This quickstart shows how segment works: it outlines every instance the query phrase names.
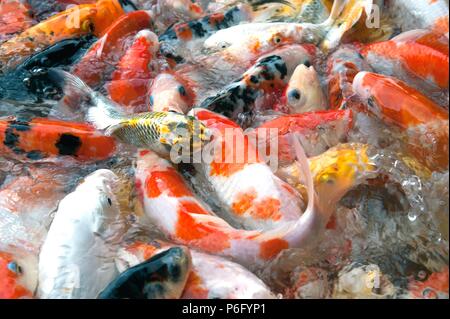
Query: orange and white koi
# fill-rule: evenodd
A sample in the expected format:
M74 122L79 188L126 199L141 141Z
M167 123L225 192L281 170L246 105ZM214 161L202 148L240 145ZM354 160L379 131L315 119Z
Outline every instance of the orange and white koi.
M374 114L382 120L389 124L392 124L408 132L408 142L413 144L412 149L413 153L417 154L417 158L425 161L428 167L433 170L448 167L448 130L442 129L442 125L448 127L449 116L448 111L442 108L416 90L410 87L397 79L373 73L361 72L355 76L353 83L353 88L367 105L368 111ZM427 148L431 148L432 151L423 151Z
M152 19L148 11L135 11L126 14L115 20L103 33L102 37L94 44L80 61L72 67L72 72L92 87L98 85L104 78L107 75L110 65L115 65L125 52L125 40L130 36L134 35L143 29L151 29L152 25Z
M143 30L138 32L131 47L126 51L124 55L120 60L115 70L112 75L112 81L107 84L107 90L111 99L126 108L137 109L141 109L146 106L146 95L149 88L150 80L156 75L157 69L156 54L159 49L158 38L154 33L148 30Z
M264 155L271 154L270 148L272 144L269 139L273 138L270 133L270 130L276 129L278 142L275 144L278 148L278 164L283 165L295 162L295 153L291 145L290 135L296 133L301 140L305 152L308 157L316 156L324 152L328 149L346 141L349 132L353 125L353 112L349 110L338 111L332 110L330 111L321 111L304 113L300 114L284 115L268 121L264 123L255 129L256 139L259 143L263 142L266 147Z
M388 41L375 43L367 45L361 49L361 52L373 69L378 73L396 77L409 83L412 77L421 79L422 81L441 89L448 89L449 85L449 60L448 47L449 43L448 38L442 35L424 30L413 30L400 35Z
M294 145L298 151L301 171L307 184L308 196L308 207L301 217L290 225L285 225L266 232L236 229L217 216L204 204L196 198L181 176L168 162L149 151L139 151L136 170L136 189L145 214L163 233L176 242L207 253L229 257L244 265L255 267L264 265L264 263L274 258L284 249L299 247L311 247L327 224L336 204L350 189L376 174L376 167L367 154L367 146L355 145L346 145L329 151L312 160L310 166L298 140L294 139ZM312 168L314 179L314 184L308 166Z
M303 64L299 64L295 69L290 79L282 100L286 102L275 108L275 110L283 111L291 114L325 110L327 106L325 96L322 90L319 77L313 66Z
M31 12L30 7L26 1L22 0L0 0L0 43L7 40L15 34L23 31L28 28L32 26L34 22L31 16Z
M103 160L112 156L115 150L115 142L113 138L102 135L96 131L93 127L87 124L68 122L43 118L35 118L31 120L22 119L14 117L0 119L0 153L5 156L27 160L40 160L60 156L69 156L81 161L88 161Z
M12 68L29 56L61 40L92 33L97 36L101 36L108 26L112 24L117 18L124 14L118 0L101 0L94 4L86 4L72 7L47 19L35 25L0 45L0 70L5 71Z
M206 98L203 102L200 103L200 107L209 109L224 115L233 119L246 120L246 116L251 115L256 110L266 109L268 105L272 106L276 99L280 97L285 89L291 76L296 68L300 64L310 64L314 56L309 52L315 52L313 47L302 45L291 45L279 49L258 59L254 65L250 68L236 81L228 85L214 96Z
M214 154L211 162L203 161L200 165L200 170L205 176L228 213L226 217L242 228L264 230L271 229L279 225L284 225L296 220L301 216L303 205L300 195L294 189L274 175L269 166L260 159L257 149L237 124L222 116L207 110L199 109L193 109L192 114L206 126L213 134L218 151Z
M195 250L191 250L192 262L192 267L183 293L180 299L253 299L257 298L266 299L276 298L270 290L259 278L242 266L219 256L209 255ZM137 241L120 249L116 261L116 265L121 272L128 268L140 263L175 245L157 240L147 242Z
M33 297L37 284L37 269L33 266L37 264L37 260L27 253L19 252L15 249L15 254L8 251L0 251L0 299L29 299Z
M155 0L154 4L151 8L152 14L155 21L155 24L159 31L164 31L175 23L189 21L201 18L205 13L201 5L191 0Z
M357 49L350 46L345 46L340 48L329 56L327 63L327 76L329 105L330 109L343 109L352 107L361 103L355 99L355 93L352 86L354 77L361 71L373 71Z
M165 72L159 74L153 81L150 90L149 104L152 111L159 112L174 111L182 114L186 114L194 104L196 95L193 89L194 84L187 78L174 72Z

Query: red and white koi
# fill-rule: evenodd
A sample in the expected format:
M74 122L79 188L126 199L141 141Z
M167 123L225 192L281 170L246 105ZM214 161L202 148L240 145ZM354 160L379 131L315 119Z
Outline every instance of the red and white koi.
M232 227L222 219L213 214L209 208L196 198L183 179L167 161L148 151L139 151L136 170L136 189L145 214L163 233L176 242L207 253L229 257L242 264L253 267L262 266L266 262L274 258L284 249L299 247L309 247L314 244L333 212L336 204L348 190L370 178L376 174L376 167L368 156L367 146L355 145L346 145L326 152L311 162L314 178L314 187L308 165L308 161L302 150L298 140L294 139L294 145L298 151L301 171L307 182L308 198L308 207L300 218L289 225L284 225L266 232L237 229Z
M212 161L203 161L200 165L200 170L205 176L228 213L225 218L232 221L243 228L248 229L266 230L298 220L303 210L303 205L300 195L290 186L274 175L269 166L260 159L258 151L239 126L227 118L207 110L199 109L193 109L192 114L206 126L213 134L217 150L213 156Z

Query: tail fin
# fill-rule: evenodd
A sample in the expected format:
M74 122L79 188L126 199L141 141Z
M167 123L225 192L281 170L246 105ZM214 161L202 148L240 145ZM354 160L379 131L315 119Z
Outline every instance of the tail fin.
M322 23L321 24L324 28L329 29L333 26L343 11L347 2L347 0L334 0L332 8L330 14L327 20L326 20Z
M336 0L333 5L332 11L329 18L322 24L328 31L326 36L321 45L321 50L327 51L336 47L340 42L345 33L353 27L364 15L364 13L371 12L373 5L373 0L355 0L351 1L345 0Z
M86 111L86 120L99 130L106 130L105 135L110 133L110 128L121 123L126 114L120 111L120 106L108 99L95 92L79 78L63 70L53 68L49 70L49 76L54 82L59 84L63 89L65 96L69 101L80 100L80 98L88 102L88 108Z

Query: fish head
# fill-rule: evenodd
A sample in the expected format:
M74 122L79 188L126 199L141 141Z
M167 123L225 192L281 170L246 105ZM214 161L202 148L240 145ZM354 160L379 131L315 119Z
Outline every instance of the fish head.
M0 251L0 299L8 299L31 298L37 285L37 272L33 264L37 266L37 259L30 255L14 254L7 252Z
M368 154L368 145L353 143L349 144L342 144L316 157L310 159L310 166L319 200L326 205L334 205L350 190L358 185L365 180L376 176L377 169L375 164Z
M120 206L116 196L116 192L119 188L120 181L117 175L111 171L106 169L100 169L86 177L79 186L80 189L85 189L87 194L92 194L92 201L98 207L95 210L96 214L93 214L92 230L100 235L107 236L112 232L117 231L117 228L121 228L120 221Z
M296 68L289 82L288 86L286 90L286 100L288 105L291 110L290 114L291 113L300 113L303 107L307 105L308 101L312 101L314 99L314 95L320 94L320 92L316 92L321 89L318 76L313 66L309 67L303 64L299 64ZM318 104L316 107L320 107Z
M184 81L179 80L174 74L166 73L161 73L154 80L151 87L150 104L153 111L175 111L181 113L186 113L193 103L195 95L190 85Z
M189 249L185 247L177 246L162 252L154 256L145 262L146 266L152 269L150 276L148 278L144 288L144 293L151 299L171 299L178 298L181 296L186 284L192 265L191 255Z

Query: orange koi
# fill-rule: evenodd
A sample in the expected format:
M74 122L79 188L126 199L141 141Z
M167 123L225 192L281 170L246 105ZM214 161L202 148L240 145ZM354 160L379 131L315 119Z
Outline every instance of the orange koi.
M416 90L410 87L403 82L393 78L373 73L361 72L355 76L353 83L353 88L358 95L366 102L368 111L374 114L386 123L394 125L407 132L407 143L411 145L411 151L415 154L417 158L425 161L426 166L433 170L448 167L448 130L442 129L442 125L447 128L449 118L448 111L442 108ZM424 151L428 148L432 148L432 150Z
M86 54L72 69L72 73L79 77L89 85L94 86L98 85L103 79L107 70L110 65L115 65L125 51L125 39L130 36L135 34L143 29L147 29L152 27L152 19L148 12L144 11L135 11L124 15L119 18L104 31L103 35L89 50Z
M32 160L39 160L51 157L60 156L70 156L80 161L97 160L101 160L109 158L115 150L115 142L113 138L104 136L96 132L92 126L81 123L74 123L48 119L44 118L36 118L29 121L12 117L0 119L0 151L2 155L4 155Z
M400 35L388 41L370 44L362 48L361 53L376 72L391 76L394 76L402 80L407 81L413 76L442 89L448 89L449 85L449 71L448 38L442 35L419 30L409 32Z
M124 107L133 109L146 106L146 95L149 88L149 82L156 74L156 70L151 66L155 61L156 54L159 48L157 36L152 32L148 30L143 30L138 32L131 47L126 51L124 55L120 60L115 70L112 75L112 81L108 83L107 90L111 99Z
M117 18L124 14L118 0L101 0L94 4L87 4L75 6L53 16L26 30L20 34L3 43L0 47L0 69L3 71L14 67L27 57L52 45L59 41L70 38L92 33L97 36L101 36L109 25L114 22Z

